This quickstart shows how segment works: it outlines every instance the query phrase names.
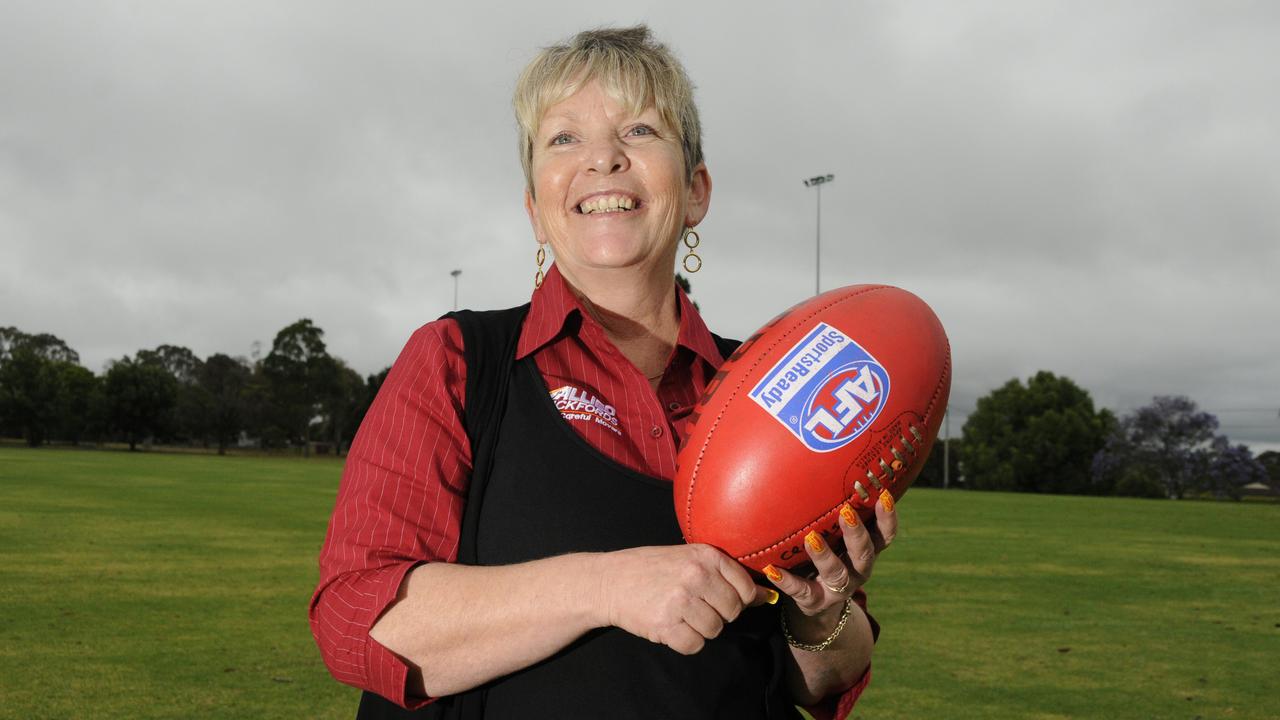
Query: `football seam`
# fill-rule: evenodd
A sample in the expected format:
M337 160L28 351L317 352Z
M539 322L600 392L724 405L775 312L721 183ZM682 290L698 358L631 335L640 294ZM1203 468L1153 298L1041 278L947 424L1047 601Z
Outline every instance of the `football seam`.
M894 286L880 285L872 285L855 293L843 296L829 303L815 309L773 341L769 347L757 354L757 358L743 375L721 406L699 449L697 457L690 475L689 485L686 495L684 530L685 537L693 542L691 523L692 516L692 500L701 463L705 454L705 450L723 417L725 408L734 400L746 379L771 351L801 326L816 315L836 305L868 293L892 288ZM754 555L764 551L757 551Z

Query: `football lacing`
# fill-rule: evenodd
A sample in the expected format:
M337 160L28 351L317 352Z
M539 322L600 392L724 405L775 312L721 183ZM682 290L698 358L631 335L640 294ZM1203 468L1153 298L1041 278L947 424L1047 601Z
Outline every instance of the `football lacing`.
M895 472L894 468L883 459L879 459L878 462L881 469L885 476L885 480L890 482L893 480Z
M892 463L880 458L878 462L883 475L878 475L870 469L866 473L868 481L881 493L885 490L883 483L892 482L896 472L901 472L910 464L910 460L906 457L896 448L891 446L890 451L893 457ZM912 458L917 455L917 448L907 439L906 435L900 435L901 444ZM869 493L860 481L855 481L854 489L863 501L867 501L870 497ZM913 425L909 425L908 430L922 447L925 441L919 430Z

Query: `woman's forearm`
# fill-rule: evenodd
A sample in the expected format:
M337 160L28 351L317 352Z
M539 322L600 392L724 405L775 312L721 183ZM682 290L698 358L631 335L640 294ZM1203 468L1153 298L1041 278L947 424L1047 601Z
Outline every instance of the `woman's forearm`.
M459 693L547 658L592 628L608 624L599 604L600 587L599 554L571 554L514 565L489 567L436 563L421 565L406 576L397 599L369 631L372 638L416 667L409 674L409 693L436 696Z
M802 705L812 705L835 693L844 691L858 681L870 663L874 642L871 627L866 615L855 603L844 628L831 645L819 652L812 652L790 647L792 662L787 674L789 687L796 703ZM820 642L834 629L842 608L837 606L819 616L807 617L789 607L783 608L782 612L790 612L792 635L799 641L812 644Z
M685 654L700 652L706 640L715 637L747 607L777 600L777 593L755 585L745 568L724 553L704 544L636 547L612 552L571 554L507 566L477 567L434 562L414 569L402 583L398 599L371 628L372 638L419 669L409 675L409 692L434 696L458 693L542 661L593 628L612 626Z

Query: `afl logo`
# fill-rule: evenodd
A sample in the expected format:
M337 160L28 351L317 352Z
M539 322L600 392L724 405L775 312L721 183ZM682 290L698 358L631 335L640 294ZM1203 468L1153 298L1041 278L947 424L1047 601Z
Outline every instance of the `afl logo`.
M890 377L886 368L854 340L839 329L820 322L772 367L749 394L756 404L790 431L809 449L818 452L829 452L844 446L867 430L886 405L890 390Z
M838 368L821 382L804 402L802 415L796 420L802 427L801 438L812 450L829 451L844 446L863 433L878 416L885 405L889 389L889 378L883 367L869 359L853 362Z

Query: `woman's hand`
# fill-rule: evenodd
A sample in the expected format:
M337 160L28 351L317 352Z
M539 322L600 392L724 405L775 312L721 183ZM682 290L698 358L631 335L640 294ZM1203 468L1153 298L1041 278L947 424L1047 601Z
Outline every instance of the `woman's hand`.
M870 529L847 504L840 512L840 524L847 553L836 554L816 531L806 537L805 547L817 571L817 577L805 578L782 569L766 567L766 576L793 601L796 612L784 607L783 612L789 612L789 624L796 639L808 643L818 643L831 634L849 597L869 580L877 557L892 541L898 529L898 520L891 495L885 492L875 507L876 524Z
M744 608L761 604L777 598L773 590L756 585L747 571L731 557L709 545L691 544L678 546L640 547L606 554L606 568L600 575L600 596L607 623L686 655L699 652L707 640L717 637L725 625L736 619Z

